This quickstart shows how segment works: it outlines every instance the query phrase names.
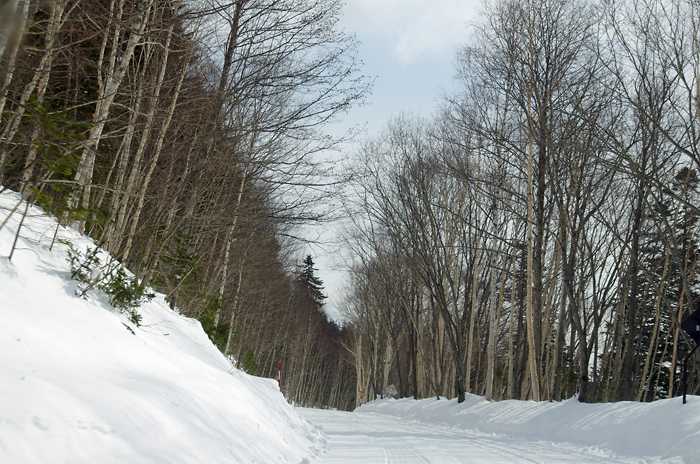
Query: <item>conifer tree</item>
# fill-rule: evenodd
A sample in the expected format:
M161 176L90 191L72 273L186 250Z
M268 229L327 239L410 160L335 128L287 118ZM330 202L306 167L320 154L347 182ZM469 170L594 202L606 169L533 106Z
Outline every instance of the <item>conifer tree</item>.
M323 293L324 288L323 283L314 273L319 270L314 267L314 263L311 255L307 255L301 267L302 269L299 278L301 284L315 303L318 309L322 308L324 304L324 300L327 298Z

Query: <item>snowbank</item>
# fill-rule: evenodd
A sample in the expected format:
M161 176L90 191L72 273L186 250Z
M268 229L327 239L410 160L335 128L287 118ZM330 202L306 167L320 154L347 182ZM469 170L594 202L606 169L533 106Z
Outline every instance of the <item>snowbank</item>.
M355 410L356 413L379 413L424 422L530 439L572 443L609 449L620 455L667 458L679 457L686 463L700 463L700 396L688 396L688 404L682 405L682 397L648 403L626 402L590 404L579 403L575 398L561 402L508 401L490 402L479 396L467 394L465 402L459 404L456 399L451 400L434 398L415 401L411 399L394 399L375 400Z
M71 281L65 245L58 243L49 249L57 223L37 208L30 206L11 262L7 259L25 206L21 205L0 232L0 416L0 462L20 464L56 462L85 463L147 463L304 462L321 452L325 442L324 434L296 414L280 394L275 381L252 377L235 369L211 343L198 322L170 311L161 294L138 310L143 317L139 328L110 306L101 291L91 291L86 300L75 296L76 283ZM59 228L58 236L82 249L95 245L72 229ZM0 225L19 200L15 193L0 194Z

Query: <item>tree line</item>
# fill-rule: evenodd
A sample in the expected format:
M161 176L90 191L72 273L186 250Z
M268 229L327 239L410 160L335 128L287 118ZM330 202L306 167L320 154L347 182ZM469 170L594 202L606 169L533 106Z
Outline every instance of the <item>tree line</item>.
M311 296L298 267L300 225L326 220L331 209L328 199L335 184L319 154L343 140L325 135L323 128L365 97L370 84L360 73L355 40L335 28L342 4L336 0L57 0L49 1L7 0L0 7L0 189L13 189L68 224L73 224L111 252L142 283L163 292L173 308L198 319L220 349L249 370L275 378L280 360L288 371L283 377L283 390L294 403L350 407L354 372L343 353L344 332L322 313L323 304Z
M649 401L681 394L680 362L694 345L679 324L697 308L700 292L698 269L700 137L700 6L693 0L582 1L578 0L496 0L486 3L468 42L457 55L453 90L446 92L433 118L403 114L392 119L381 133L366 140L357 154L347 209L352 220L345 239L352 255L352 282L344 304L357 378L356 397L381 395L394 383L401 396L465 398L467 392L491 399L560 400L578 394L579 401ZM700 364L696 358L689 373L689 393L700 390Z

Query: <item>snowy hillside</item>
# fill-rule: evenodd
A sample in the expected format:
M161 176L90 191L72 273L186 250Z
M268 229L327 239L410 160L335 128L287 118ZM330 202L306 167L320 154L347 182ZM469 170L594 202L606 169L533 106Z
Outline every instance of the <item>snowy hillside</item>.
M57 223L36 208L30 206L11 262L8 258L24 208L22 204L0 231L0 413L0 462L18 464L59 462L82 463L227 463L305 462L322 451L325 440L323 433L297 415L280 394L275 381L252 377L235 369L210 342L198 322L170 311L161 294L138 310L142 317L140 328L130 322L129 318L111 307L102 291L92 289L84 300L75 295L76 282L71 282L66 245L57 243L49 250ZM71 229L59 228L58 236L82 250L95 245ZM5 193L0 196L0 225L18 202L17 194Z

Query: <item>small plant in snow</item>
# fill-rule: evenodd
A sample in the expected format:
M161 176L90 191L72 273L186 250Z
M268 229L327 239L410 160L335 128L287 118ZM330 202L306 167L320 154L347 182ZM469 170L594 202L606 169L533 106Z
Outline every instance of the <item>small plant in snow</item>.
M155 294L148 292L146 286L135 278L128 275L126 271L115 261L111 260L100 268L100 260L97 255L99 251L99 246L93 249L89 247L85 253L75 249L70 242L62 241L68 248L68 258L71 270L71 278L79 283L75 294L84 298L88 290L96 287L102 290L108 297L110 304L124 314L128 315L130 321L139 327L142 317L136 310L140 304L155 297Z
M97 255L99 251L98 246L93 249L88 247L88 250L84 253L77 249L68 241L60 240L58 241L68 247L68 260L70 265L71 279L78 282L76 294L81 297L85 297L87 291L94 287L97 283L99 279L99 272L100 260Z
M260 376L260 370L254 355L252 349L248 348L241 360L241 366L244 371L249 374L255 376Z
M135 278L128 276L122 267L117 266L110 271L101 282L99 286L108 296L111 305L125 312L131 311L138 307L142 302L148 301L156 296L154 294L148 293L146 287L143 283L139 283Z

